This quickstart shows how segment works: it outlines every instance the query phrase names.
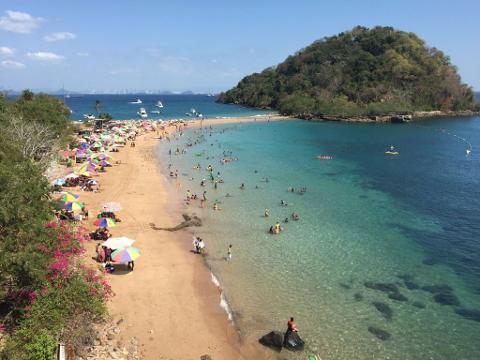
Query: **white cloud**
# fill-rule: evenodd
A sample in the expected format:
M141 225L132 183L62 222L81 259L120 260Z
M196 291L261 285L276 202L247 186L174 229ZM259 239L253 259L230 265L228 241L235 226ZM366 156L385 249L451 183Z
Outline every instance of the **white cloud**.
M25 64L24 64L20 62L9 60L5 60L0 63L2 67L13 69L21 69L25 68Z
M74 33L68 32L55 32L57 33L52 33L45 36L44 39L45 41L52 42L67 40L71 40L76 38L76 36Z
M0 56L7 57L13 56L14 52L15 54L15 49L3 46L1 46L0 49Z
M4 16L0 17L0 28L6 31L25 34L30 33L39 26L44 19L37 17L37 18L27 13L16 11L7 10Z
M51 52L40 52L30 53L30 52L26 54L30 59L39 61L48 62L58 62L63 60L64 58L65 57Z
M88 57L90 54L87 52L79 52L78 51L77 56L82 57Z

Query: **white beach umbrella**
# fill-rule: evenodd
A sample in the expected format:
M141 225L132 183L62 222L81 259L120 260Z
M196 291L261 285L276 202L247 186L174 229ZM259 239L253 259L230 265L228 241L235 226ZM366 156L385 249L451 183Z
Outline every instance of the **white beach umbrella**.
M113 237L105 241L102 245L102 246L106 246L107 248L114 249L119 249L119 248L132 246L132 244L136 241L127 237L117 237L113 238Z

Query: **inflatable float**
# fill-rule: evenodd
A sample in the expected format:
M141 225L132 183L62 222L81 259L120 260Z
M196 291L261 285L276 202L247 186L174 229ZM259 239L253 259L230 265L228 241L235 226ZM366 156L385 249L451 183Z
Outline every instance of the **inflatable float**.
M385 151L386 156L387 155L390 155L395 156L401 154L397 151Z
M326 155L318 155L316 158L316 159L321 160L332 160L333 158L332 156Z

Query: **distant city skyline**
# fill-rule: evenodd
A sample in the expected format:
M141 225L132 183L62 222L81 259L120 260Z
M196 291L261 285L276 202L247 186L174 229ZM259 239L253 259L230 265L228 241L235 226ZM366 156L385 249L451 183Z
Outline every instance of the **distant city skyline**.
M476 91L480 90L480 60L479 32L476 18L480 12L480 2L471 0L447 1L417 1L409 0L396 3L376 0L354 1L339 0L333 3L322 1L287 2L266 0L261 2L249 0L235 3L214 0L206 2L186 1L166 2L150 1L95 1L69 2L58 0L4 0L0 6L0 90L21 90L27 88L55 92L63 88L73 92L94 93L176 92L217 93L235 85L245 76L282 62L285 58L318 39L351 29L357 25L370 27L381 25L417 33L429 46L438 48L448 55L458 68L463 81L473 87Z

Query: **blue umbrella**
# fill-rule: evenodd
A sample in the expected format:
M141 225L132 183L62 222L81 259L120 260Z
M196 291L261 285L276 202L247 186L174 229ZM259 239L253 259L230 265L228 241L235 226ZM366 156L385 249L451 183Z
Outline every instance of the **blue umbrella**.
M54 180L53 185L59 186L63 186L65 183L66 182L65 179L61 178L57 178L59 179Z

